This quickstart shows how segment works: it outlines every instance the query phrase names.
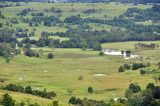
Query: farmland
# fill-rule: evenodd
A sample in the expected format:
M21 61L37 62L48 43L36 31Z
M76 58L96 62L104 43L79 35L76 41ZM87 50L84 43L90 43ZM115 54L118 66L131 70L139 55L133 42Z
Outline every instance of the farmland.
M32 19L36 13L43 13L47 16L53 15L57 17L61 20L65 20L67 17L71 17L73 15L80 15L81 19L94 18L104 20L110 20L123 14L130 8L137 8L143 10L152 8L152 4L145 5L141 4L137 5L117 3L113 2L109 3L58 3L36 2L31 2L27 3L21 2L19 7L15 2L4 2L12 5L9 7L0 8L1 14L3 14L5 18L0 18L0 22L4 25L0 30L6 29L23 30L18 32L17 32L18 38L15 33L14 38L18 39L14 42L7 42L7 44L13 44L16 42L15 46L22 43L22 47L19 47L19 52L7 63L5 56L0 56L0 79L5 80L0 86L3 87L9 84L14 84L22 86L32 86L33 89L52 91L56 92L57 96L52 99L59 101L60 106L67 106L71 96L75 96L82 99L87 98L95 100L101 100L108 101L113 98L118 98L123 97L126 90L131 83L135 83L141 86L142 89L145 89L148 83L155 83L156 86L160 85L160 84L153 78L159 76L159 70L157 64L160 60L160 49L158 46L153 49L138 49L134 46L139 43L143 43L147 45L152 44L159 45L160 41L155 41L150 37L152 41L147 41L148 37L143 36L144 41L128 41L122 40L123 42L110 41L106 42L98 41L95 37L96 35L90 38L87 34L84 38L79 37L81 34L81 30L73 33L68 33L72 35L64 36L58 35L57 32L63 32L67 35L65 32L75 28L80 29L86 27L92 31L103 31L104 30L109 31L119 27L122 31L128 29L123 26L117 26L109 24L86 22L81 26L76 23L76 24L64 22L59 22L54 25L54 23L50 26L45 26L42 21L36 26L30 24L30 22L24 22L24 21ZM51 104L52 100L24 93L8 91L9 90L0 89L0 95L7 93L11 95L18 103L23 102L27 103L29 102L33 103L37 102L40 106L48 106L45 104ZM154 73L145 75L140 75L140 69L135 70L129 69L122 73L118 72L119 67L125 64L141 63L139 62L150 63L149 67L143 68L149 72L155 69L158 70ZM125 59L121 56L99 55L101 49L106 49L124 51L130 50L131 53L140 56L137 58L129 59ZM19 13L29 8L27 15L23 16L17 15ZM54 10L59 9L64 12L56 13L48 12L51 8ZM82 43L80 46L68 43L71 40ZM153 25L156 23L143 21L144 26ZM95 93L88 93L88 87L93 87ZM54 59L48 59L48 53L54 54ZM38 57L36 53L36 55L27 54L27 51L32 52L32 51L38 53ZM14 20L18 20L18 23L9 23L13 18L17 18ZM28 36L19 36L18 33L24 32ZM96 12L85 14L86 10L94 11L94 8ZM52 45L50 43L56 42L57 39L60 42ZM96 76L96 74L103 74L106 76ZM78 36L79 39L74 40L71 38L76 38ZM101 48L96 48L100 43ZM90 45L90 39L93 40ZM29 36L33 31L33 35ZM38 24L33 22L32 24ZM45 37L44 33L47 33ZM4 42L1 42L3 46ZM46 40L44 45L44 41Z

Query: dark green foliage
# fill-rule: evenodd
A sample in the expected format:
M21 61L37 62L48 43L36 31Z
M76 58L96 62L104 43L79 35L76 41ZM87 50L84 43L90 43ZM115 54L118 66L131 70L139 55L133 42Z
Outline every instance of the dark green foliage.
M15 42L17 41L15 37L13 36L14 30L6 28L2 28L1 30L0 28L0 43L8 43L16 41Z
M94 92L92 87L88 87L88 93L93 93Z
M142 106L155 106L156 102L155 104L155 99L151 91L146 91L143 95Z
M156 44L153 43L149 44L141 43L137 43L136 45L135 43L135 48L138 49L155 49L156 48Z
M125 70L123 66L120 66L118 70L118 72L124 72Z
M132 70L137 70L137 69L146 67L146 65L142 63L133 63L132 66Z
M82 18L81 18L78 16L73 16L65 18L64 22L68 23L77 24L81 24L82 22Z
M81 106L111 106L111 104L110 103L106 103L103 101L99 101L85 98L83 99L77 98L73 96L71 97L70 98L68 103L74 105L78 106L76 105ZM116 104L115 106L117 106ZM114 105L113 104L113 106L114 106Z
M129 50L126 51L126 56L130 57L131 53L131 51Z
M153 6L152 9L154 12L160 12L160 5L158 4L157 4Z
M123 65L124 69L128 70L132 68L131 67L129 64L125 64Z
M93 50L99 51L97 50L102 50L102 47L100 43L96 42L94 43L93 44Z
M160 86L155 86L153 90L153 95L155 99L160 99Z
M78 104L77 98L73 96L71 98L70 96L69 103L69 104L73 104L74 105Z
M133 93L137 93L137 92L141 91L140 85L139 87L137 84L130 83L132 84L129 85L129 89L133 91Z
M24 52L26 56L31 57L39 57L39 55L37 51L34 51L30 49L25 49L25 51Z
M33 90L31 86L25 86L27 87L19 86L18 86L14 84L8 84L10 85L5 85L7 86L2 89L7 90L17 92L25 93L38 96L49 99L53 99L52 98L57 96L55 92L53 91L47 92L45 88L43 91L35 90Z
M33 92L31 86L27 86L27 88L26 86L24 92L28 93L29 94L33 94Z
M150 89L153 90L155 86L154 87L154 83L148 83L148 86L147 84L146 89Z
M51 53L48 54L48 59L53 59L54 57L55 56Z
M137 94L138 95L132 95L132 96L128 98L128 105L131 106L143 106L141 105L142 103L142 96Z
M146 74L146 72L143 68L142 70L141 68L140 73L142 75Z
M7 90L12 91L17 91L17 86L13 84L8 84L10 85L5 85L7 86L3 89Z
M1 103L2 105L5 106L15 106L15 102L9 94L5 94L2 96Z

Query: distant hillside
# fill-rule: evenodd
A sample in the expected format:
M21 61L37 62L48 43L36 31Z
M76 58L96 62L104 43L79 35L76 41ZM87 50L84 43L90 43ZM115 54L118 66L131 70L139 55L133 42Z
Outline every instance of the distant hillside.
M20 2L29 1L44 2L52 1L55 2L76 2L89 3L93 3L108 2L115 2L130 3L139 4L139 3L143 4L150 3L160 3L160 0L2 0L0 1L5 1Z

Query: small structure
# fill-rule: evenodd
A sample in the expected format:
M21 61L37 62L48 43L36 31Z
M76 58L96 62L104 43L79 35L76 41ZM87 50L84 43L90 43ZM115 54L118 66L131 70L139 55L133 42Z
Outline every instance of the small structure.
M105 50L107 49L103 49L102 52L104 52L105 55L109 55L118 56L122 56L126 59L137 58L139 56L137 55L132 55L130 52L126 51L113 50L109 49Z

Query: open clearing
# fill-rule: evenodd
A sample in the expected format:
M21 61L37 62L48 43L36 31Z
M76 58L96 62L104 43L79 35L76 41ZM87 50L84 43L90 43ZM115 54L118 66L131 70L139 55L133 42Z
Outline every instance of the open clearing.
M140 60L138 59L134 59L126 60L122 57L116 56L107 56L102 57L98 56L98 52L89 50L85 51L78 49L58 49L42 48L38 48L44 50L44 57L46 56L48 52L52 52L55 54L55 58L52 60L48 60L44 58L34 58L27 57L20 55L16 56L9 64L6 64L3 58L0 59L0 66L1 68L0 73L0 77L6 79L6 83L14 83L20 85L30 85L36 88L43 90L43 88L47 88L47 90L54 90L58 95L56 99L60 100L63 104L67 104L69 98L72 94L82 98L86 97L99 100L112 98L117 97L123 97L125 90L131 82L136 82L144 88L148 82L155 82L153 78L153 74L151 75L141 76L138 71L127 71L124 73L118 73L118 67L123 64ZM151 56L153 63L156 62L151 55L148 54L148 50L141 51L135 51L138 53L145 56ZM96 92L93 94L87 94L87 86L92 86ZM101 73L106 76L97 77L92 76ZM83 80L78 80L78 76L83 76ZM129 45L133 45L133 42L125 42ZM111 43L114 45L111 47L115 48L117 43ZM116 88L116 90L111 91L106 89L113 89ZM160 51L158 50L153 50L153 53ZM23 79L21 80L18 79L23 77ZM1 93L4 91L0 91ZM131 48L133 47L128 47ZM71 94L70 93L71 90Z

